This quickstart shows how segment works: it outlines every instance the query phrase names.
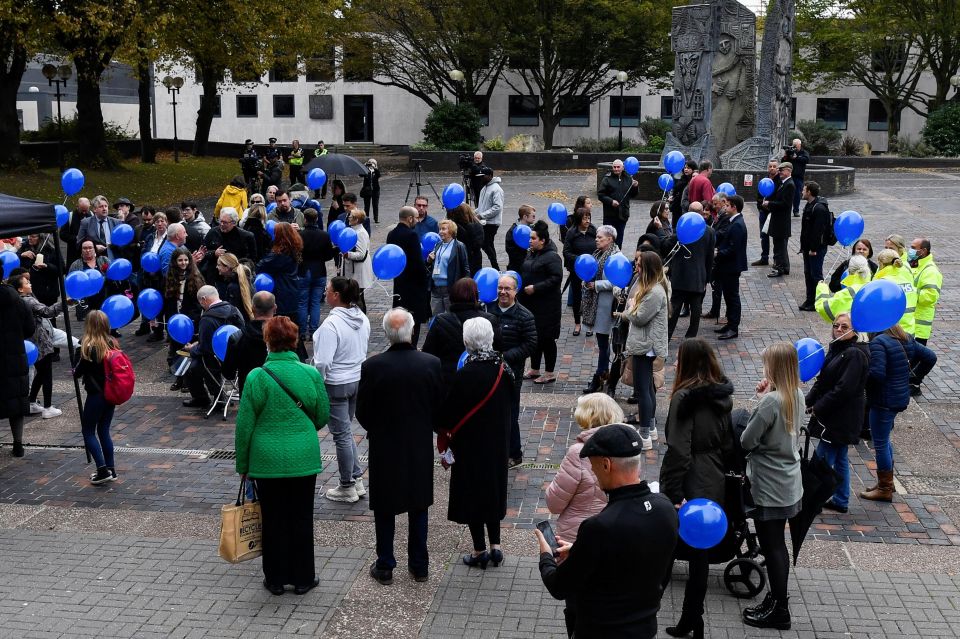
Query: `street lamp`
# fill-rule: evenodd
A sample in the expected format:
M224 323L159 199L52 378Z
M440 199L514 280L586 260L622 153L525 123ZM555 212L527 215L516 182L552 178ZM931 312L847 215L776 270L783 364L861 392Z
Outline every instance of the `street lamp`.
M618 127L618 150L623 150L623 132L622 134L623 125L622 121L624 114L624 97L623 95L625 83L629 77L625 71L619 71L616 75L616 79L620 86L620 91Z
M184 82L183 77L174 77L166 76L161 82L166 88L169 94L173 95L172 105L173 109L174 148L174 157L175 163L179 163L177 124L177 113L176 109L177 103L177 97Z
M57 114L58 136L58 163L61 174L65 169L63 150L62 116L61 109L61 85L65 86L68 80L72 75L72 68L68 65L61 65L58 67L49 63L42 66L42 74L47 79L50 86L56 85Z
M953 101L960 101L960 75L955 75L950 78L950 83L956 91L955 95L950 99Z
M462 83L465 77L463 72L457 69L454 69L449 71L448 75L451 80L456 83ZM459 105L459 89L455 92L456 104Z

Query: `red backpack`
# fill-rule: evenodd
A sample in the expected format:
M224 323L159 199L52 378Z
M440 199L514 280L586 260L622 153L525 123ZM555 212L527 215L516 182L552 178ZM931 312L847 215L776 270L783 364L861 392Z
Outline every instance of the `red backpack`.
M123 351L118 349L109 351L104 361L105 376L104 397L109 404L120 405L128 401L134 393L136 379L132 364L128 357Z

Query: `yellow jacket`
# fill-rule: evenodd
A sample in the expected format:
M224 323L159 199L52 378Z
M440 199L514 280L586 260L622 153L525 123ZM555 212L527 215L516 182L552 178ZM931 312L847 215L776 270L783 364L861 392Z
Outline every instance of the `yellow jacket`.
M917 300L915 316L916 338L929 339L935 314L935 308L940 296L943 278L942 274L934 262L932 254L918 260L917 266L914 270L914 284L917 294Z
M918 301L918 297L911 271L906 267L896 267L893 263L880 269L874 276L874 281L886 279L896 283L904 292L906 296L906 310L898 323L910 336L915 334L915 313Z
M823 281L819 282L816 289L816 297L814 303L817 312L827 323L832 323L838 315L851 312L854 295L868 282L857 275L849 275L841 281L843 287L837 293L831 293L828 282Z
M223 191L215 206L214 215L214 219L218 221L220 210L224 207L233 207L237 210L238 218L242 219L245 211L248 207L248 200L246 190L229 184Z

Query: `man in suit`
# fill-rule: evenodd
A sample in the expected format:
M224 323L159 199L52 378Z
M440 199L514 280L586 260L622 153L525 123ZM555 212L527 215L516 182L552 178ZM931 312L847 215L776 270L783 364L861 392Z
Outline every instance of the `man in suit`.
M91 215L90 209L91 205L89 198L82 197L77 200L77 207L72 213L68 223L60 228L60 237L66 244L67 249L66 254L66 266L68 267L80 257L80 252L79 245L77 240L81 223Z
M430 306L429 275L422 255L419 237L415 229L418 214L416 208L404 205L399 212L399 224L388 233L386 243L398 245L403 251L406 257L406 264L402 273L394 279L393 290L393 307L404 307L414 316L414 325L412 343L416 349L419 339L421 324L430 320L431 312Z
M112 233L114 228L121 223L118 219L109 216L110 204L106 197L98 194L92 201L91 206L94 214L82 221L77 235L77 247L79 247L85 239L92 239L96 246L97 255L106 255L111 261L115 259L114 248L111 244Z
M774 193L768 200L764 200L763 204L767 207L770 215L767 232L773 244L774 262L773 268L767 277L774 278L789 274L790 266L787 244L791 234L791 212L793 204L795 189L795 184L792 178L793 165L788 162L782 162L779 166L781 181Z
M416 582L425 582L428 578L427 525L429 508L433 502L433 422L438 398L442 395L441 366L438 357L417 351L411 342L415 324L413 316L407 310L394 308L384 314L383 325L390 347L385 352L367 359L362 365L357 398L356 419L366 431L369 442L369 491L370 507L374 514L377 558L369 570L371 577L383 585L391 585L396 561L393 550L396 514L407 513L409 525L408 552L408 569Z
M747 240L747 229L742 214L744 203L743 197L735 195L721 202L721 212L723 223L718 222L716 237L716 255L713 268L714 280L719 284L727 309L727 323L714 331L719 333L718 340L737 339L741 317L741 305L739 289L740 274L748 269L746 252Z

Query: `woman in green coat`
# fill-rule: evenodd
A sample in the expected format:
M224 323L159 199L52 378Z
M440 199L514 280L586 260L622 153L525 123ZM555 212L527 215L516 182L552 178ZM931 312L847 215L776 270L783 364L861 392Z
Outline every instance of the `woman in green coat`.
M253 369L247 377L236 422L235 440L237 473L255 480L262 513L262 526L264 587L275 595L283 594L285 585L292 584L297 595L304 594L320 583L315 575L313 529L316 478L322 467L317 431L328 423L329 404L322 377L316 368L301 363L296 353L299 330L289 318L278 315L265 323L263 335L269 353L262 368Z

